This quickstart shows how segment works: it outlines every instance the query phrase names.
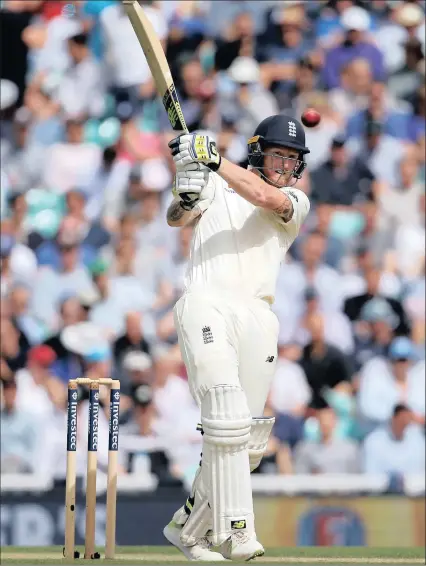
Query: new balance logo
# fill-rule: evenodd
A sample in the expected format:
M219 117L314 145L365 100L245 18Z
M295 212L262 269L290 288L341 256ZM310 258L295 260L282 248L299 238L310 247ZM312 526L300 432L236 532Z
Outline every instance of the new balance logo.
M208 326L202 328L202 332L204 344L214 343L213 342L213 336L211 330L212 329Z
M296 194L293 191L289 190L286 192L291 195L296 201L297 202L298 202L298 198Z
M274 361L275 357L276 356L268 356L265 361L271 363Z
M289 136L294 137L296 137L297 132L296 128L296 124L292 121L291 120L288 124L289 128Z
M247 528L246 527L246 520L238 520L234 521L231 521L231 529L236 529L238 530Z

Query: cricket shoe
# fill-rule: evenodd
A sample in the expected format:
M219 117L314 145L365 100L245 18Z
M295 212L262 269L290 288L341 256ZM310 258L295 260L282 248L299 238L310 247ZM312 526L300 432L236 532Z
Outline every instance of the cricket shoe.
M191 561L208 562L213 562L226 561L226 558L222 554L211 550L212 546L207 537L203 537L194 546L185 546L180 539L180 534L182 526L172 521L162 530L165 537L171 544L177 548Z
M263 556L265 552L263 547L259 541L257 541L255 534L249 534L243 531L239 531L232 534L230 538L228 539L218 548L224 558L231 560L238 561L236 560L248 561L257 557Z

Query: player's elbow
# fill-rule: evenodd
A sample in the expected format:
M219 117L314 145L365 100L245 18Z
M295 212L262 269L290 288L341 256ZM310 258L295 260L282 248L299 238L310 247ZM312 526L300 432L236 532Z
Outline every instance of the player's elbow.
M181 220L173 220L169 218L167 218L167 223L169 227L181 227L185 225L186 223L186 219L184 218L179 219Z

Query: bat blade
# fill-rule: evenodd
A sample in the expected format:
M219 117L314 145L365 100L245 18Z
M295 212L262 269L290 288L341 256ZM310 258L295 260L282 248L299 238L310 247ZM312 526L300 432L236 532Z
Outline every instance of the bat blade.
M171 73L162 45L151 23L137 0L123 0L123 4L127 15L145 55L157 89L161 97L171 125L173 130L189 132L184 118Z

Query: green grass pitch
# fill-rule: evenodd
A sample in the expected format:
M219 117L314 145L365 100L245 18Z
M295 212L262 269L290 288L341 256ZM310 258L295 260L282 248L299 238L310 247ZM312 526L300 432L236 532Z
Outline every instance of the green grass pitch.
M255 559L251 563L266 564L308 565L321 564L411 564L425 564L425 549L421 547L417 548L380 548L358 547L313 547L305 548L298 547L294 548L272 548L267 550L264 557ZM105 564L134 564L138 563L155 564L175 564L187 562L186 558L171 546L146 546L144 547L118 547L116 553L116 559L112 560L99 559L93 562ZM1 564L67 564L62 555L62 547L3 547L1 551ZM87 562L82 558L74 560L75 564ZM77 548L83 557L83 548ZM98 550L102 555L103 549L99 548Z

